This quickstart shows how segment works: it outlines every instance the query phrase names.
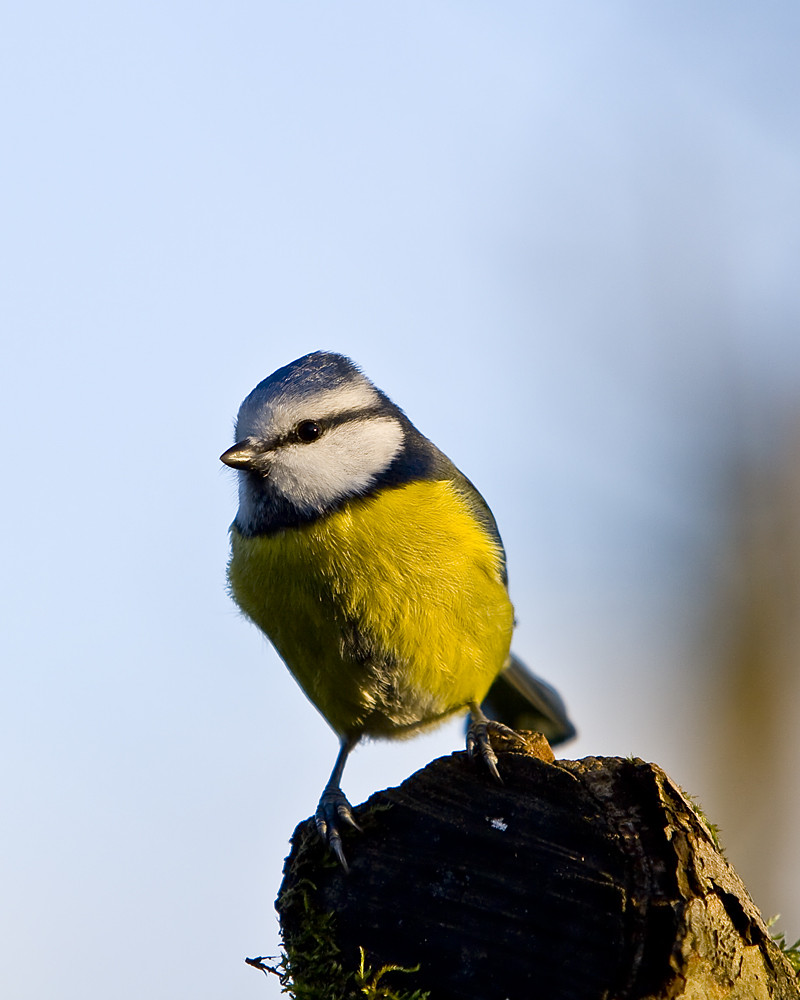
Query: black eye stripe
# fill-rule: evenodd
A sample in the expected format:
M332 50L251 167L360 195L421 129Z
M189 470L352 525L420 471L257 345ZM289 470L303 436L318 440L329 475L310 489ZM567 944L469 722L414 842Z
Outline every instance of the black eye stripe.
M334 415L317 418L310 417L299 421L291 430L280 437L275 443L275 447L281 447L286 445L300 443L307 444L319 439L326 431L334 427L361 420L381 415L382 411L375 408L362 408L362 409L343 411ZM310 432L312 426L317 429L317 433Z

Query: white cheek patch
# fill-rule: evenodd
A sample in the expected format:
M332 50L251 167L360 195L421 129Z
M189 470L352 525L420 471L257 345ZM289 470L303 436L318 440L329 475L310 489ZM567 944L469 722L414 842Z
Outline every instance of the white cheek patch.
M293 444L279 449L269 473L270 483L298 507L309 512L319 512L334 502L367 489L376 478L388 468L403 446L404 433L401 424L391 417L372 417L352 420L330 428L315 442L308 444ZM341 403L341 394L337 394L337 403Z

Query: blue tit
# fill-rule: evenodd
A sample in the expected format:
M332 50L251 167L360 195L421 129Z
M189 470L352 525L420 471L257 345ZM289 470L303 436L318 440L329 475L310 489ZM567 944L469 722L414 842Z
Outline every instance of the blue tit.
M339 829L343 823L356 825L340 784L347 756L362 737L404 737L469 709L468 748L498 774L488 732L505 724L487 719L480 703L499 707L510 725L528 724L557 742L575 734L558 694L509 654L515 614L508 595L505 554L493 515L474 486L347 357L319 351L300 358L261 381L240 405L233 444L220 459L239 473L239 508L231 528L230 593L245 615L265 633L306 694L340 738L340 751L316 812L317 829L346 868Z

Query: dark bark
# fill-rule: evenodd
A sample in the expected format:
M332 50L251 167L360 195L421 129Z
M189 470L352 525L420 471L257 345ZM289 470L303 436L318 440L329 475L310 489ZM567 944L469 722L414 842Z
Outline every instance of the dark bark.
M797 979L738 877L722 855L707 824L658 766L617 758L553 761L548 746L533 739L528 753L499 748L502 785L462 753L437 760L398 787L376 794L355 812L364 832L345 836L349 874L332 861L309 821L297 828L278 903L286 951L297 997L348 997L350 988L333 984L359 968L361 948L374 981L404 997L419 988L436 1000L690 1000L778 1000L800 999ZM389 964L417 970L377 975ZM370 978L362 967L360 984Z

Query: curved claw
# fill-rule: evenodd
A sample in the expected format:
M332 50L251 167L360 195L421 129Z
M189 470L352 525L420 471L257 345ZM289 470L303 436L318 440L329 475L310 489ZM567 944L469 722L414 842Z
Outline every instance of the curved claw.
M472 760L478 752L491 773L498 781L502 782L497 765L497 757L491 745L490 732L501 734L517 742L525 743L517 732L504 724L487 718L478 706L471 706L471 716L467 731L466 746L468 755Z
M341 824L346 824L360 832L361 829L355 820L349 801L338 786L327 786L322 795L315 813L315 823L320 836L333 852L345 871L350 871L343 851L340 830Z

